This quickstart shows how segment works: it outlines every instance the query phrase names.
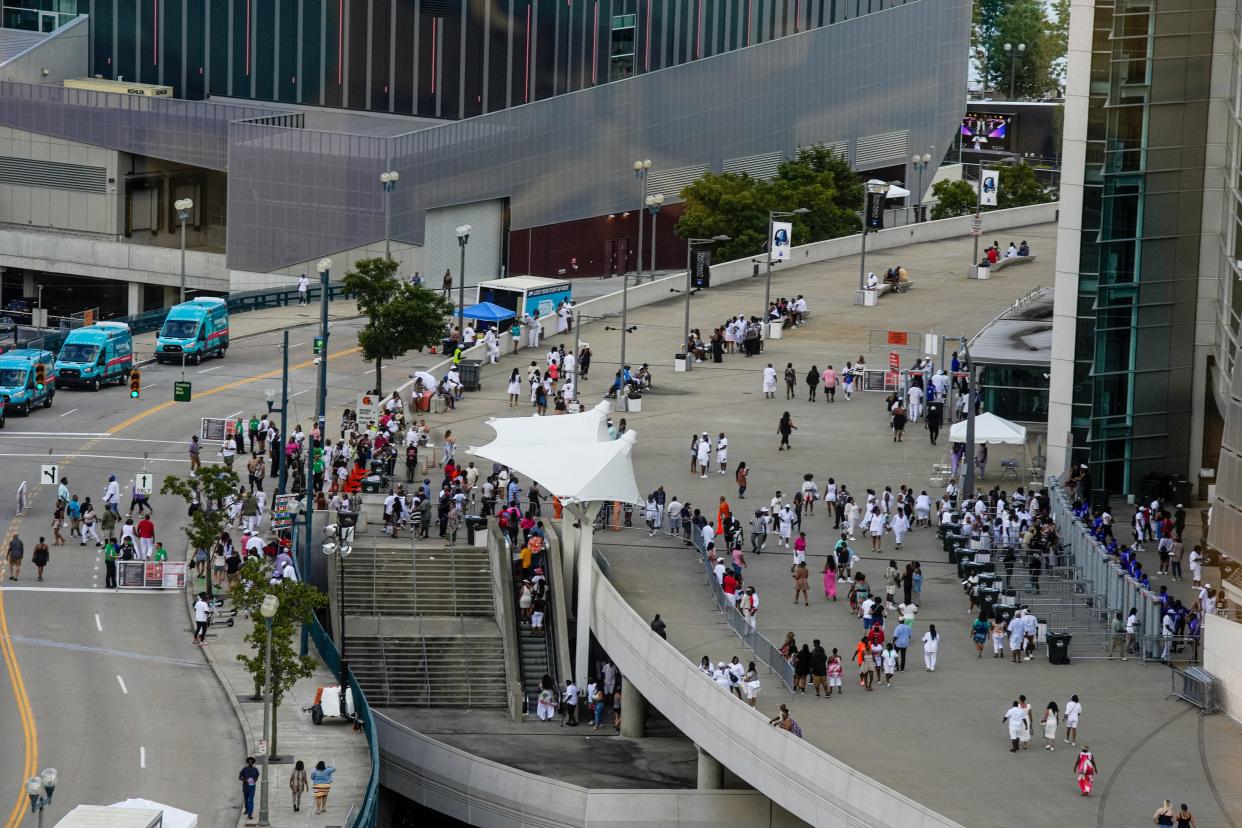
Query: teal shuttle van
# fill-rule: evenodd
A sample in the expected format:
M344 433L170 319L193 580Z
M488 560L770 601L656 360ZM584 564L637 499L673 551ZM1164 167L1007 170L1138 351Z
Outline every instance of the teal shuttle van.
M37 405L51 407L55 391L54 369L55 357L50 351L25 348L10 351L0 356L0 395L3 399L5 414L27 415Z
M222 297L201 297L172 307L157 337L155 355L159 363L175 363L184 360L196 364L211 356L223 357L229 345L229 323L227 303Z
M82 387L97 391L104 384L126 384L133 365L133 340L128 325L120 322L102 322L70 331L54 364L57 387Z

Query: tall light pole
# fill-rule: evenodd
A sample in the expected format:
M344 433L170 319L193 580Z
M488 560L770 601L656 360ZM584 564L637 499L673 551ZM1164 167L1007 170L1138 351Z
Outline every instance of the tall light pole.
M272 681L271 670L272 636L272 620L279 608L279 597L270 593L264 596L260 608L260 613L263 618L266 629L264 667L264 701L262 730L264 742L262 775L260 782L260 797L258 825L263 828L270 825L268 806L271 734Z
M180 300L183 304L186 300L186 242L187 222L190 217L194 202L189 197L174 202L174 207L177 211L177 216L180 226Z
M657 268L656 260L657 224L657 219L658 213L665 200L664 194L652 194L645 197L644 202L648 211L652 214L652 219L650 271L653 279Z
M931 153L925 153L921 155L916 153L912 158L912 164L918 175L918 183L916 209L916 222L922 222L922 206L924 199L924 193L922 179L924 170L927 168L932 158Z
M395 171L384 171L379 177L382 184L384 196L385 240L385 258L391 260L390 206L390 194L395 188L400 175Z
M869 231L867 224L869 208L873 198L883 199L890 187L889 183L876 179L871 179L865 183L865 189L863 225L861 237L861 246L859 292L856 304L864 305L867 286L867 274L865 261L866 255L866 239Z
M328 322L328 290L332 260L324 257L317 264L317 269L320 275L321 289L321 352L316 358L319 369L316 406L317 421L321 444L326 440L325 423L329 327ZM306 461L304 547L303 565L304 572L309 564L311 556L314 504L314 464L315 456L313 440L308 448ZM287 436L281 434L282 440L287 440Z
M773 223L776 218L790 217L810 212L809 208L799 207L792 211L769 211L769 218L767 230L767 256L765 294L764 306L760 318L765 326L768 322L768 312L770 305L771 284L773 249L772 250Z
M650 159L635 160L632 165L636 177L639 181L640 187L640 194L639 209L637 213L638 227L638 235L636 253L636 265L635 284L639 282L642 274L643 220L643 207L645 207L647 179L652 163ZM629 270L623 262L623 274Z
M345 596L345 559L351 554L357 518L357 514L352 512L337 512L337 523L325 526L324 530L326 538L322 548L324 554L336 558L338 569L337 585L338 589L337 597L339 629L336 630L339 644L340 667L339 672L339 681L343 691L349 687L349 675L346 646L345 621L346 617Z
M1013 100L1015 95L1016 65L1019 56L1024 53L1026 46L1025 42L1017 44L1016 48L1010 43L1006 42L1003 47L1005 52L1011 56L1011 74L1009 94L1009 99Z
M280 438L282 446L278 453L278 483L277 494L285 494L287 479L287 472L286 455L283 449L283 444L287 442L288 372L289 333L286 329L283 333L282 352L282 373L280 397L281 403L279 410L275 406L275 392L269 389L264 391L268 414L277 413L281 414Z
M974 224L972 228L973 242L973 254L970 268L968 274L973 273L979 262L979 242L982 234L981 221L982 194L984 169L982 160L978 165L978 171L976 209L974 216Z
M686 370L690 370L693 362L689 349L690 311L690 298L693 290L692 271L692 252L694 245L730 241L732 237L722 234L709 238L687 238L686 284L685 291L684 316L684 329L681 350L685 357Z
M30 777L24 784L25 790L30 800L31 810L38 814L38 827L42 828L43 814L44 808L51 804L54 792L58 779L58 771L54 768L46 768L37 776Z
M964 335L960 339L963 352L965 366L968 376L966 391L967 403L967 421L965 455L966 468L963 489L960 498L973 497L975 490L975 404L974 398L975 390L975 370L970 358L968 341Z
M465 263L466 249L472 229L472 225L461 225L456 228L456 235L460 250L460 263L458 283L458 324L459 342L464 350L464 298L465 276Z

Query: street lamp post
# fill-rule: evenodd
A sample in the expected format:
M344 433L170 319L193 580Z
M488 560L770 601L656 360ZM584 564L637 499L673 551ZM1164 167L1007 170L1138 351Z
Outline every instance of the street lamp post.
M282 352L282 373L280 397L281 404L278 410L275 406L275 392L269 389L264 392L268 413L277 413L281 414L280 438L282 442L286 442L288 395L288 365L289 333L286 329L283 333ZM282 450L277 452L278 456L278 483L277 494L285 494L287 477L286 453Z
M326 437L325 432L329 327L328 322L328 291L332 261L328 257L317 262L317 269L320 275L321 289L321 326L320 337L322 341L321 353L315 358L319 369L316 406L317 422L321 445ZM314 473L315 447L312 439L306 458L304 541L303 572L309 564L311 553L314 505ZM287 436L282 433L281 439L286 440Z
M458 284L458 324L459 342L464 348L464 298L465 276L465 263L466 249L472 229L472 225L462 225L456 228L456 234L460 250L460 262Z
M636 283L641 272L642 245L643 239L643 206L645 205L647 176L652 164L650 159L633 161L634 175L639 179L641 192L640 207L637 214L638 224L638 240L636 262ZM626 363L626 345L628 329L628 267L623 261L621 267L623 283L622 294L621 334L620 353L620 367L623 377Z
M683 339L681 350L684 355L686 370L690 370L693 364L693 360L689 348L690 314L690 298L693 290L692 273L692 252L694 245L730 241L732 237L722 234L709 238L687 238L686 284L685 291Z
M46 768L37 776L32 776L26 781L24 786L30 801L32 811L38 815L38 827L42 828L44 808L51 804L58 779L58 771L54 768Z
M966 337L962 336L960 342L963 351L964 363L968 377L965 391L967 399L967 421L965 455L966 468L963 487L959 495L962 503L966 497L973 497L975 490L975 459L976 455L975 436L975 370L970 358L969 345Z
M400 175L395 171L384 171L379 177L382 184L384 196L385 240L385 258L391 260L391 253L390 211L389 198L390 194L395 188Z
M277 595L269 593L264 597L260 607L260 613L263 618L266 629L264 667L264 700L262 732L264 741L263 760L263 768L260 785L260 796L258 825L262 828L270 825L268 805L271 733L272 682L271 669L272 637L272 620L279 608L279 599Z
M1010 43L1006 42L1003 47L1005 52L1011 56L1011 74L1009 94L1010 101L1014 99L1015 93L1016 69L1016 64L1020 55L1023 54L1026 48L1026 43L1021 43L1017 44L1016 48Z
M867 219L868 209L872 198L878 197L882 199L887 193L890 187L889 183L876 179L871 179L865 183L866 195L864 199L864 217L861 238L861 249L859 287L859 294L856 304L865 305L865 301L867 286L867 274L865 261L866 257L866 239L868 234Z
M180 302L184 303L186 299L186 268L185 264L186 250L186 226L191 214L194 202L189 197L174 202L174 207L177 211L177 216L180 226Z
M929 152L922 154L914 154L912 158L912 163L914 168L918 174L918 182L916 212L916 222L922 222L924 196L923 183L922 179L924 170L927 168L933 157Z
M345 593L345 560L352 552L352 545L357 517L357 513L337 512L337 523L325 527L325 535L329 537L323 545L322 550L326 555L336 558L338 568L337 579L338 594L337 599L338 612L337 617L339 626L338 632L340 662L339 679L342 692L349 686L345 629L346 609L344 601Z
M656 259L657 227L657 220L658 214L665 200L664 194L653 194L645 197L644 202L652 217L650 270L653 280L657 269Z
M765 294L764 306L760 318L765 326L768 321L768 312L770 304L772 266L773 248L772 250L773 223L776 218L791 217L797 215L802 215L810 212L809 208L799 207L792 211L769 211L769 218L767 232L767 256Z

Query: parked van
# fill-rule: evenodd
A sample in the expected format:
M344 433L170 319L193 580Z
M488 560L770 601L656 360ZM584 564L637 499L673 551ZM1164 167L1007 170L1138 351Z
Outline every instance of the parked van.
M73 330L68 335L55 362L56 384L61 387L85 387L97 391L104 384L126 384L133 365L133 349L132 338L128 324L117 322L102 322Z
M10 351L0 356L0 395L4 398L6 414L27 415L37 405L41 404L45 407L51 407L55 391L54 365L56 357L49 351L24 348ZM44 368L44 388L38 390L36 380L39 365Z
M223 358L229 343L229 328L227 302L221 297L201 297L175 306L171 309L157 337L155 355L158 362L180 362L183 358L194 364L212 355Z

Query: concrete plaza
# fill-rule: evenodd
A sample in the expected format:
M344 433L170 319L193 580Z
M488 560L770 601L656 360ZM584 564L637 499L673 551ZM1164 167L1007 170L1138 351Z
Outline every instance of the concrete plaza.
M1144 823L1164 798L1189 803L1201 826L1229 824L1242 809L1242 763L1236 755L1237 726L1221 716L1200 720L1186 704L1168 699L1169 673L1161 666L1079 660L1067 667L974 657L964 595L931 531L914 532L898 555L889 535L879 556L855 543L870 581L878 580L889 558L922 560L925 580L915 642L933 622L943 637L936 673L923 672L920 646L912 646L907 673L867 696L846 671L846 699L799 696L790 705L807 738L877 780L967 825L1132 825ZM916 284L908 294L882 297L875 309L851 305L860 267L856 256L788 270L775 276L772 296L806 295L814 314L808 324L768 343L760 358L726 357L724 364L702 363L685 375L670 369L681 338L683 304L676 300L631 311L627 363L649 362L656 372L656 389L644 396L642 412L615 413L640 433L635 464L641 489L659 486L713 515L721 493L742 515L766 503L778 488L790 496L808 471L822 484L831 476L855 493L902 483L938 496L928 480L932 464L946 460L948 433L932 448L920 423L910 425L904 443L893 444L881 393L858 393L852 402L808 403L802 378L813 363L820 369L865 355L868 366L881 367L889 349L872 331L895 330L970 336L1030 288L1053 283L1055 226L1045 225L1004 232L1000 242L1027 239L1040 259L1005 270L985 283L964 278L973 245L970 238L910 246L869 258L868 270L903 264ZM597 545L609 559L613 581L640 615L663 613L670 639L691 661L751 657L719 618L694 551L634 530L599 537ZM778 644L789 629L804 643L816 637L848 658L862 629L843 599L825 606L818 573L835 537L830 521L819 511L803 520L809 541L812 607L793 606L789 554L773 551L750 563L746 575L763 597L758 629ZM1062 708L1077 692L1085 707L1079 743L1090 744L1103 771L1093 798L1079 798L1071 770L1076 753L1058 737L1056 753L1044 751L1037 731L1030 751L1009 755L1001 714L1020 693L1027 695L1038 720L1050 699ZM525 350L483 372L483 391L470 395L451 425L463 445L491 439L485 416L526 415L528 407L509 409L503 401L507 373L543 355ZM731 315L760 313L764 297L763 276L694 295L691 324L705 333ZM601 395L616 367L619 345L615 319L583 328L594 353L592 376L579 394L588 405ZM690 435L704 431L730 435L730 472L703 480L687 471ZM769 361L780 371L791 361L799 374L796 400L763 399L761 370ZM759 706L771 715L788 695L774 676L766 676ZM786 409L794 416L793 452L777 453L776 421ZM742 460L752 469L747 500L738 502L731 470ZM996 477L1004 452L993 448L988 481Z

